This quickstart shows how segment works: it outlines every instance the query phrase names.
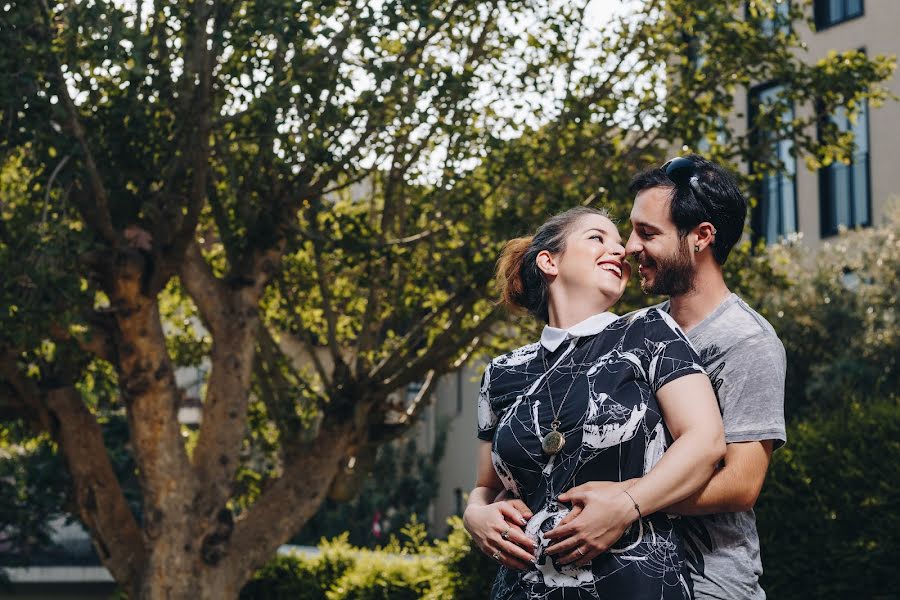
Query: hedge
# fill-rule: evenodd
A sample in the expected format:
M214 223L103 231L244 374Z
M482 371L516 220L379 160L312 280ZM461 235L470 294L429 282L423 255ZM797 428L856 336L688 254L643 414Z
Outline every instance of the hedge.
M899 597L900 575L896 562L900 552L900 405L895 397L884 400L853 402L824 416L795 424L788 428L788 444L775 454L763 493L756 507L764 570L762 582L770 600L840 598L886 599Z

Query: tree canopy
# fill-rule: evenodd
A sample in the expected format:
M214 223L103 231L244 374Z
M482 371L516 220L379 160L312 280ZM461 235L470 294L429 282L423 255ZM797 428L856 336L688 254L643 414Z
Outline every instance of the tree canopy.
M504 317L493 300L493 264L504 240L530 230L556 211L581 203L603 204L623 215L627 182L637 168L660 162L671 147L707 145L711 157L735 164L752 157L757 171L778 166L769 146L784 135L813 162L845 157L851 140L816 122L837 107L882 100L892 61L850 50L808 65L792 28L764 26L777 15L772 1L743 1L651 0L609 24L585 22L586 2L539 1L495 2L226 0L62 1L6 0L0 7L0 266L0 408L8 440L50 442L66 471L68 505L90 531L104 565L133 597L235 597L244 581L315 512L343 468L414 424L437 380L490 340ZM783 94L755 119L773 135L725 131L720 124L747 85L769 79L786 83ZM186 428L177 419L185 394L176 382L177 367L206 364L199 429ZM815 107L788 127L778 120L780 102ZM125 421L126 461L108 429ZM124 479L137 475L137 497L126 497ZM415 382L418 392L408 402L404 390Z

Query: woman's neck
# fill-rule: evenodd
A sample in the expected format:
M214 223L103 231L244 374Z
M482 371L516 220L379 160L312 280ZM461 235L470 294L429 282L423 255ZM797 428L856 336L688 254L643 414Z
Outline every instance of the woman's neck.
M561 329L568 329L590 317L608 311L612 306L604 303L599 303L588 305L573 305L573 303L559 303L565 306L558 306L551 300L549 307L549 326Z

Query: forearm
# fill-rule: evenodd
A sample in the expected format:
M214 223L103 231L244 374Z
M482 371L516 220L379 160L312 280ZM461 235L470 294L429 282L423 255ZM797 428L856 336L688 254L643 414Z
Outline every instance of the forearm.
M747 495L742 486L727 469L723 468L717 471L706 485L682 500L665 508L666 512L683 515L702 515L727 512L740 512L748 509L746 499Z
M649 472L641 478L627 483L626 487L630 495L639 505L642 514L648 515L686 499L708 482L723 454L724 441L719 438L714 440L700 430L693 432L688 432L678 438Z
M484 506L493 503L497 497L503 490L503 488L495 488L491 486L481 485L474 488L469 495L467 506Z
M718 469L708 483L686 498L667 508L668 512L685 515L699 515L728 512L742 512L752 509L763 486L774 443L770 440L728 444L724 465Z

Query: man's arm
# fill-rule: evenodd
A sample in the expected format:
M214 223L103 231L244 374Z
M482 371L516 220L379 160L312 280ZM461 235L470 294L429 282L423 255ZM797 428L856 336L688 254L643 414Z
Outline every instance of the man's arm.
M666 512L683 515L702 515L727 512L742 512L752 509L760 493L773 450L773 439L762 441L736 442L727 444L724 465L716 471L708 483L698 491L687 498L665 509Z

